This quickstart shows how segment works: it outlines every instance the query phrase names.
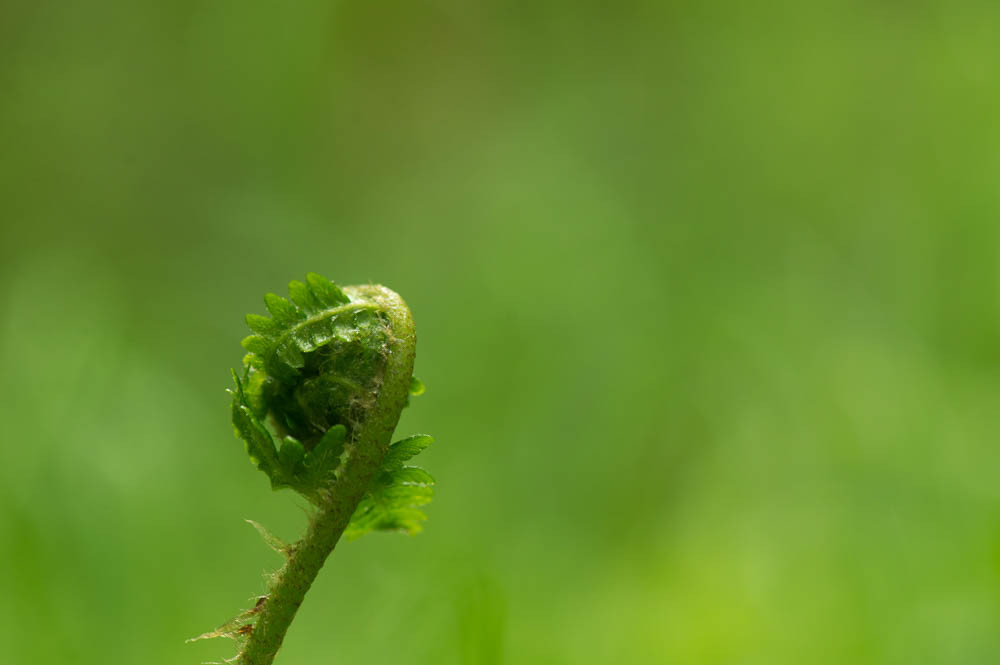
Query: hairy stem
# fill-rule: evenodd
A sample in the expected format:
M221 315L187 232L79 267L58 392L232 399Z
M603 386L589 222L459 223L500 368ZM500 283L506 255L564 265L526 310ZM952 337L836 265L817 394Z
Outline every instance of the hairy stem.
M344 289L352 296L376 303L388 315L390 324L389 350L381 386L374 404L354 436L336 480L324 494L322 504L312 517L306 535L292 547L286 565L275 575L262 609L238 662L243 665L270 665L306 593L340 538L358 504L368 490L384 458L408 395L415 356L415 330L408 307L396 293L382 286L361 286Z

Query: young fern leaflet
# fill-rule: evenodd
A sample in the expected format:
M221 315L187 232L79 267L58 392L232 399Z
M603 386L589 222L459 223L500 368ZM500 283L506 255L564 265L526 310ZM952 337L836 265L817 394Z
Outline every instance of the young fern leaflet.
M415 435L391 444L391 437L410 396L423 393L423 385L412 375L416 340L411 313L401 298L390 289L375 285L340 287L312 272L304 282L291 281L288 299L269 293L264 300L271 317L249 314L245 320L253 333L241 342L247 352L242 373L234 372L232 419L236 435L244 441L251 462L267 475L273 489L292 488L315 506L306 534L299 542L286 546L253 522L268 543L286 557L285 565L270 577L267 594L257 598L253 607L217 629L198 638L229 637L237 640L241 650L231 661L246 665L269 665L273 661L291 621L318 572L342 535L352 540L377 529L417 534L427 516L419 508L433 498L434 480L425 470L405 463L433 442L429 435Z

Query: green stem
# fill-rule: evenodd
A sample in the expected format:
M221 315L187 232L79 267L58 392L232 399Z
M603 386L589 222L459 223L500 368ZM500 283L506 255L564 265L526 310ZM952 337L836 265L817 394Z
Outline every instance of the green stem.
M340 538L358 504L370 487L381 466L408 395L415 356L415 330L410 311L403 300L394 292L383 286L346 287L348 295L376 303L387 314L390 324L389 350L381 386L373 406L345 451L344 462L319 509L312 517L305 536L291 548L286 564L274 577L265 602L238 662L242 665L270 665L306 593Z

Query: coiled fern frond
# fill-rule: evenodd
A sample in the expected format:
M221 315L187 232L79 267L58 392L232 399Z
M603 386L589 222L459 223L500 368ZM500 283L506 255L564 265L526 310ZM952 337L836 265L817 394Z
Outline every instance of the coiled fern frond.
M404 464L432 442L431 436L419 435L389 443L403 408L409 403L409 396L423 393L423 386L412 374L415 352L415 334L411 313L401 298L388 288L372 285L341 288L316 273L309 273L305 282L291 281L288 299L269 293L264 300L271 317L249 314L245 320L253 333L241 342L247 352L242 373L234 372L232 418L236 435L244 441L250 460L269 477L273 489L292 488L316 507L304 539L286 546L253 522L273 547L287 556L286 565L273 575L267 595L258 597L253 608L204 637L226 636L239 640L242 649L234 660L247 665L271 664L302 598L342 534L353 539L377 529L417 533L426 517L419 507L432 499L434 480L424 469Z

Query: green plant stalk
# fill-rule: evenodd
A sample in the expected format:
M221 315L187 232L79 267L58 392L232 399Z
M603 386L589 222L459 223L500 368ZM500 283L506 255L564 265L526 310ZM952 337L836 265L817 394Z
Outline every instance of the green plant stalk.
M338 470L336 482L321 494L321 502L302 540L288 548L288 561L275 575L256 622L238 661L243 665L268 665L272 663L290 625L308 590L349 523L353 513L371 485L388 451L392 436L408 397L415 356L415 328L409 309L395 292L380 286L359 286L344 289L351 296L360 296L381 306L388 316L390 323L389 351L381 385L375 401L351 444L345 450L345 464Z

